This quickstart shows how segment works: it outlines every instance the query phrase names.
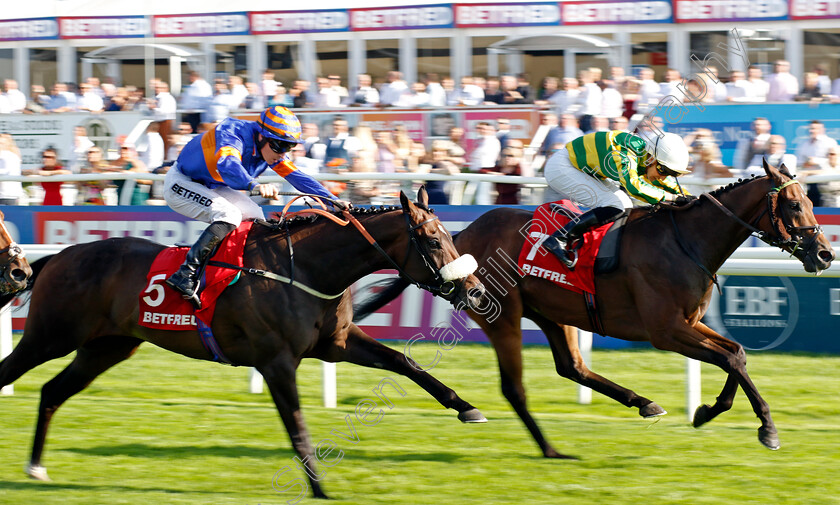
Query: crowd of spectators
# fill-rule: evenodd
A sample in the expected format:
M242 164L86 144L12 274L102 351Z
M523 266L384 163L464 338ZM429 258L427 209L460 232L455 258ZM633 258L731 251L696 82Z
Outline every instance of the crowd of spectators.
M378 83L368 74L357 75L355 88L345 88L339 75L320 76L314 84L302 79L289 83L278 82L270 69L255 83L234 75L208 83L199 72L192 72L177 101L166 82L154 78L147 84L155 93L149 98L144 87L122 86L90 77L77 86L54 82L48 95L42 85L33 85L28 99L17 87L16 81L6 78L0 100L0 113L44 114L71 111L142 111L153 119L146 147L139 155L133 145L121 145L118 160L104 161L103 153L80 131L59 159L66 160L66 167L44 165L37 173L87 173L117 171L165 171L191 136L240 109L258 110L273 105L336 110L332 125L303 124L304 143L292 152L296 165L306 172L355 172L456 174L460 172L507 174L531 174L522 143L508 138L510 126L507 118L479 122L468 135L474 139L467 151L462 128L451 124L440 130L450 137L443 141L440 134L428 145L413 141L403 127L375 132L363 123L351 131L340 110L352 107L426 107L534 104L541 108L545 135L536 153L545 158L581 134L612 129L630 131L632 117L649 112L665 95L683 96L685 89L699 101L709 103L750 103L800 101L840 102L840 78L831 81L824 66L818 65L800 79L790 73L790 63L780 59L766 79L757 65L719 77L713 66L685 81L677 69L668 68L657 81L653 68L641 68L631 77L620 67L582 69L576 76L546 77L534 88L526 74L483 77L466 75L456 84L451 77L428 73L418 82L406 82L399 71L391 71ZM816 120L809 127L809 139L789 153L783 137L771 131L770 121L756 117L751 138L738 143L731 167L723 164L720 148L711 131L700 129L685 137L695 178L750 176L761 171L761 159L766 156L771 164L782 164L805 180L810 175L837 170L837 142L826 135L824 126ZM515 185L430 183L430 194L437 203L448 202L455 195L466 203L519 203L519 188ZM151 181L79 185L79 202L102 203L105 188L116 187L120 204L159 198ZM334 193L360 204L391 200L407 184L359 182L327 184ZM808 188L815 202L833 206L840 198L840 184L824 183ZM0 136L0 173L13 173L15 164L8 139ZM10 184L0 185L0 202L8 199ZM182 122L174 127L179 112Z

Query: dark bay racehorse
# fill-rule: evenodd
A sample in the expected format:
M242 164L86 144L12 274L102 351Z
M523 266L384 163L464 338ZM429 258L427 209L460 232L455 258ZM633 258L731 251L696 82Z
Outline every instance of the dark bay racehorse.
M24 290L27 286L27 282L31 275L32 271L30 266L21 247L14 241L5 225L3 212L0 212L0 295L10 295Z
M244 266L292 277L307 288L334 297L326 300L284 283L247 273L220 296L211 328L223 352L234 365L254 366L264 377L297 454L306 463L308 476L318 475L311 442L301 414L295 376L301 358L317 358L329 362L345 361L399 373L413 380L447 408L456 409L463 422L484 422L483 416L456 393L426 373L413 368L401 354L373 340L352 323L352 302L348 287L363 276L383 268L396 268L424 287L458 304L477 304L484 289L472 274L474 259L459 256L448 233L428 208L425 189L421 189L416 205L401 194L402 208L347 211L335 217L357 220L382 249L378 251L355 225L342 226L324 216L272 227L254 224L244 249ZM57 408L112 366L130 357L144 340L194 359L212 359L195 331L158 331L138 325L138 295L146 289L146 275L154 259L164 246L142 239L118 238L72 246L55 255L33 263L34 281L24 335L12 354L0 364L0 386L10 384L27 371L47 361L77 351L72 363L42 388L38 420L28 472L32 477L46 479L46 472L41 463L48 425ZM309 479L315 497L326 497L318 481ZM289 236L294 250L294 274L290 274ZM0 303L7 304L14 295L0 296Z
M828 268L835 254L814 218L812 203L783 165L779 170L765 165L766 176L740 181L705 195L686 206L633 209L623 234L618 270L595 277L596 295L602 323L601 334L629 341L649 341L654 347L675 352L719 367L727 373L727 380L714 405L703 405L695 412L693 424L697 428L731 407L738 385L744 390L760 422L759 441L774 450L781 445L767 403L762 399L746 371L746 356L742 346L716 333L700 321L709 304L714 283L712 275L754 230L767 242L793 254L809 273ZM567 458L547 442L527 408L522 378L521 317L533 320L547 336L558 373L630 407L638 408L641 416L650 417L666 413L659 405L590 371L581 358L575 327L598 332L590 321L583 296L536 277L522 277L509 262L499 261L499 249L515 261L522 249L532 212L499 207L486 213L454 237L459 252L472 254L486 271L493 272L487 261L494 257L497 265L507 265L506 276L517 281L514 285L486 281L487 299L496 299L503 312L493 322L474 311L468 313L483 329L497 352L503 394L521 418L546 457ZM357 321L394 298L408 285L397 281L359 306L356 311Z

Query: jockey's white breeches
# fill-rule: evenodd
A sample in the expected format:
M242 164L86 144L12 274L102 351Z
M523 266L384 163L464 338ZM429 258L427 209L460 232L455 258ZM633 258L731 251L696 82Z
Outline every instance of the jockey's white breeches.
M617 182L610 179L602 180L581 171L572 165L567 149L561 149L551 156L545 164L544 173L548 185L562 196L582 206L590 208L603 207L612 207L624 210L633 207L633 203Z
M199 182L193 180L182 173L176 163L168 171L165 178L163 196L167 204L175 211L185 216L201 221L209 223L220 221L238 226L244 219L265 219L264 213L261 207L250 199L248 195L242 192L225 186L212 189Z

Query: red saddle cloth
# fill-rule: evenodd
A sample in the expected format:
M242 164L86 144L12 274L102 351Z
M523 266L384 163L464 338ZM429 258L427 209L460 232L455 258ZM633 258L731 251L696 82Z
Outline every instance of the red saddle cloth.
M567 200L556 202L544 204L537 208L532 219L525 242L519 256L517 264L521 271L526 275L547 279L564 288L579 293L595 293L594 278L594 265L601 242L612 223L595 228L584 234L583 243L577 252L579 257L573 272L553 254L542 247L542 243L553 233L582 212L575 204Z
M139 294L139 325L151 328L169 330L196 330L196 316L209 327L211 323L216 305L216 300L233 279L241 271L209 265L205 269L200 290L201 310L195 310L192 304L175 291L165 284L164 280L178 269L185 259L189 247L170 247L161 251L155 259L147 275L147 284L145 290ZM210 259L242 267L244 245L253 222L247 220L226 237Z

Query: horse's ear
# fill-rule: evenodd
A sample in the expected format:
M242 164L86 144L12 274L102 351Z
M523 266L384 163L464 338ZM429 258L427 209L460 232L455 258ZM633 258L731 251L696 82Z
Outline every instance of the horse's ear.
M794 177L787 168L785 164L783 163L782 163L779 168L779 172L786 176L790 178Z
M428 208L428 195L424 184L418 191L417 202L420 206L424 208Z
M765 157L762 157L762 162L764 170L766 174L767 175L772 178L778 178L778 174L773 173L778 171L777 170L769 165Z
M403 191L401 191L400 194L400 200L402 208L407 211L410 211L413 205L409 199Z

